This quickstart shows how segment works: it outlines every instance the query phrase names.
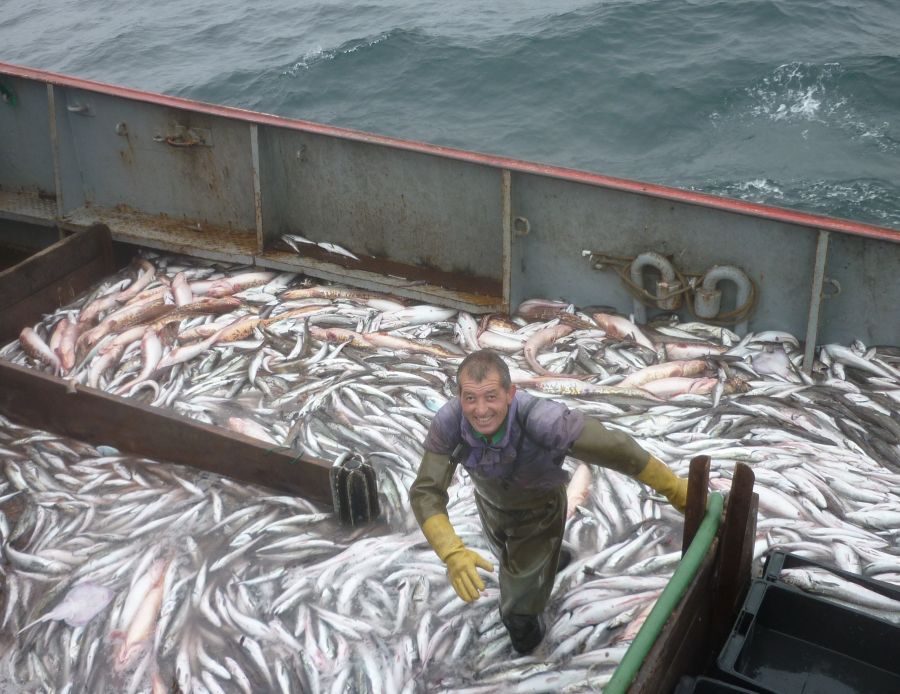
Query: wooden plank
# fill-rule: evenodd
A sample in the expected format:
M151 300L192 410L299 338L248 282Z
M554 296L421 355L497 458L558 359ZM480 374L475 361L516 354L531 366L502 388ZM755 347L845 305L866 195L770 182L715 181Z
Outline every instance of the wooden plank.
M110 231L105 225L95 224L56 243L31 256L21 263L5 271L0 274L0 309L26 298L52 284L78 267L99 256L107 258L112 272L112 252Z
M330 462L296 454L291 451L264 445L251 438L216 427L198 423L168 412L82 386L74 386L74 393L64 380L0 360L0 413L19 423L87 441L95 445L106 444L128 453L157 460L183 464L310 499L331 506Z
M734 597L732 614L736 614L743 602L750 583L749 579L753 561L757 530L758 502L758 494L754 492L752 498L746 525L743 543L743 551L740 557L737 573L739 583Z
M61 305L69 301L115 270L110 232L106 225L96 224L81 232L74 234L31 256L17 265L0 272L0 339L6 341L17 336L23 326L36 323L42 314L54 311Z
M686 552L694 538L705 516L708 494L708 488L710 461L710 457L706 455L694 456L690 463L687 503L683 530L682 547L682 555Z
M712 648L710 640L711 606L710 595L713 589L718 540L714 540L697 573L678 605L673 611L647 655L641 668L628 690L629 694L658 694L672 691L679 678L685 674L696 675L704 671L709 664Z
M99 279L110 274L103 257L96 257L58 280L55 284L48 285L28 297L0 310L0 342L5 343L16 338L25 326L34 326L45 315L70 302L87 288L95 284Z
M748 540L748 527L751 523L755 532L755 513L757 497L753 491L755 477L750 467L743 463L737 463L726 505L725 514L720 536L721 542L717 570L717 583L713 609L714 621L712 628L714 640L720 641L730 627L738 598L746 587L748 573L741 573L746 557L746 545L748 541L752 547L755 537L751 535Z

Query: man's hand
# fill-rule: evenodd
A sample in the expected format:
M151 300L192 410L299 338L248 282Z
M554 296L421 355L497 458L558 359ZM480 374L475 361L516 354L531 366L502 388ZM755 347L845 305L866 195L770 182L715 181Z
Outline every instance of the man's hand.
M452 527L446 514L437 514L426 519L422 526L422 530L427 540L441 560L447 565L449 578L452 586L461 599L468 603L478 599L485 586L477 572L476 566L488 571L493 571L493 565L474 551L467 549Z
M688 479L676 477L667 466L655 457L651 455L643 471L636 476L637 480L645 484L661 494L681 513L685 512L687 500Z
M477 553L464 547L459 550L452 553L445 559L451 584L460 598L467 603L477 600L480 596L480 592L485 589L484 583L476 570L477 566L489 572L494 571L491 563Z

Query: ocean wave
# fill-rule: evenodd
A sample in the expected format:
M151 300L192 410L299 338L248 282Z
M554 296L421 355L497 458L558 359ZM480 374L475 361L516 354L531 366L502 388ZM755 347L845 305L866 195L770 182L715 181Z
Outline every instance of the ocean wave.
M772 71L749 86L730 91L725 97L723 107L710 113L710 122L715 128L732 121L755 123L761 121L802 128L798 134L807 140L810 126L822 126L840 131L843 140L873 147L884 153L900 153L897 123L887 119L896 116L896 112L885 108L886 97L879 92L890 91L896 86L891 75L875 77L875 67L869 66L869 62L884 62L883 58L856 57L848 59L849 63L831 62L819 64L794 61L777 66ZM860 64L864 64L865 70L860 73Z
M819 65L800 62L792 62L777 66L773 72L746 90L752 104L749 111L753 116L763 116L775 121L803 120L808 121L821 120L846 104L846 99L837 92L838 84L843 68L836 62Z
M778 181L768 178L754 178L745 180L711 182L705 185L691 186L694 190L747 201L839 217L891 228L900 229L900 210L897 202L900 198L900 187L884 179L858 178L845 180L787 181Z
M340 56L355 53L375 46L390 39L393 35L400 34L402 30L396 29L389 31L382 32L373 36L354 39L345 42L335 48L325 49L321 46L316 46L308 51L289 67L283 71L281 75L294 77L303 71L308 70L317 65L334 59Z

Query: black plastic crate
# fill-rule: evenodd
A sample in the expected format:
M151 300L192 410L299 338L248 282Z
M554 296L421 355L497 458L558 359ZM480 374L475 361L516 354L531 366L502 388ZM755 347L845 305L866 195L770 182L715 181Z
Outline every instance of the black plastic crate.
M888 622L792 587L776 579L782 567L814 564L883 592L900 594L896 589L886 589L883 584L821 564L780 553L767 561L765 578L752 581L742 609L717 661L719 669L728 679L756 691L780 694L897 694L900 690L900 629Z
M709 677L683 677L680 681L673 694L757 694L754 690L746 689L742 687Z

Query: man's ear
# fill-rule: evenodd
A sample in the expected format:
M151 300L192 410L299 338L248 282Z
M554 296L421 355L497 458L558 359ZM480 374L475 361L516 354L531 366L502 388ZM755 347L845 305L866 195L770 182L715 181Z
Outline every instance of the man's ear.
M513 383L507 392L508 392L508 403L511 403L513 398L514 398L516 391L516 387Z

